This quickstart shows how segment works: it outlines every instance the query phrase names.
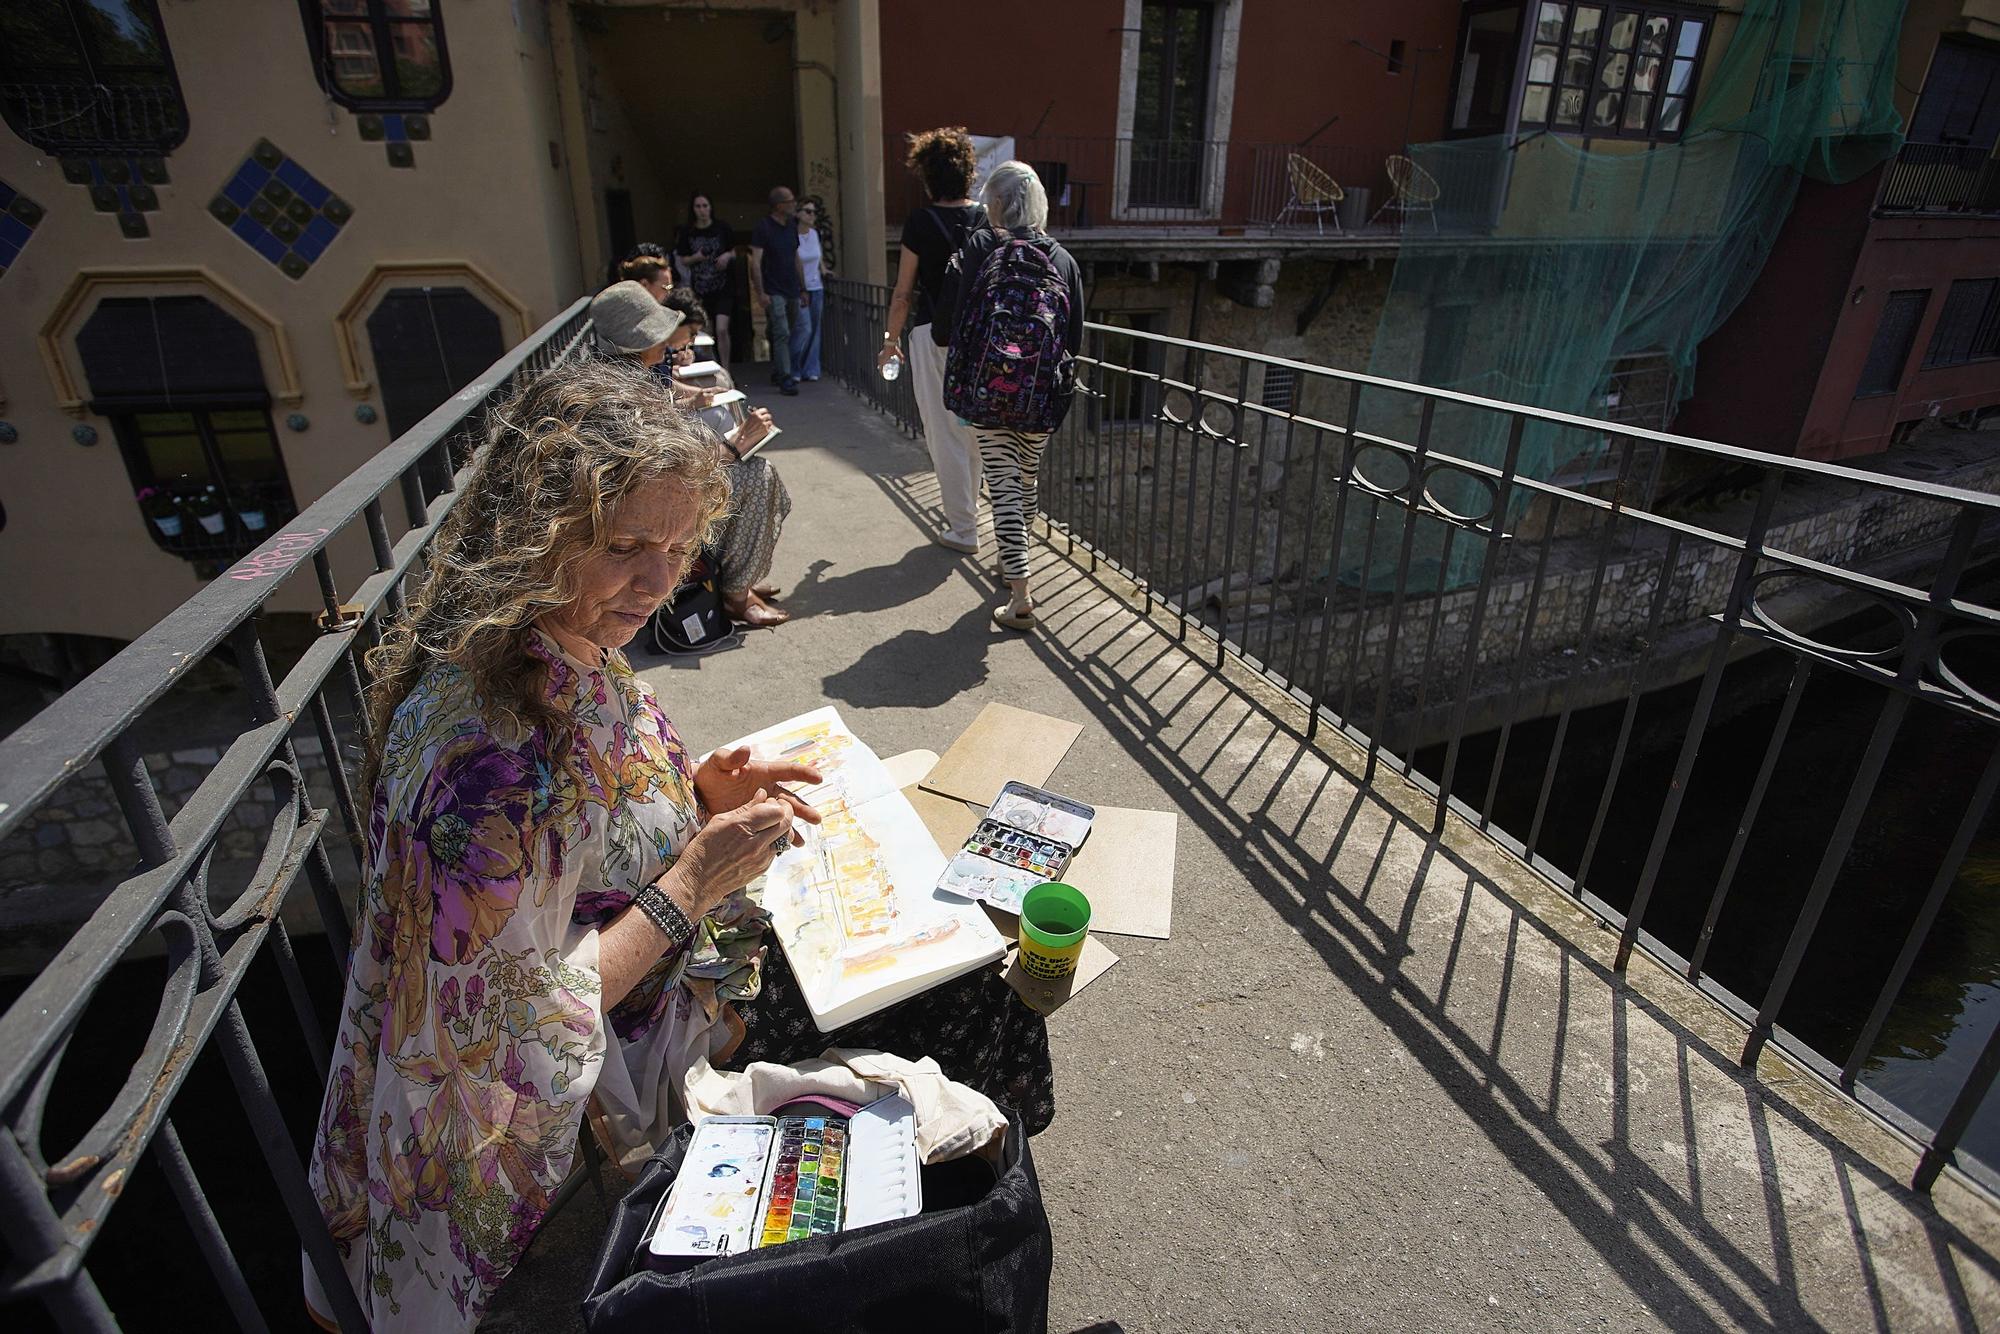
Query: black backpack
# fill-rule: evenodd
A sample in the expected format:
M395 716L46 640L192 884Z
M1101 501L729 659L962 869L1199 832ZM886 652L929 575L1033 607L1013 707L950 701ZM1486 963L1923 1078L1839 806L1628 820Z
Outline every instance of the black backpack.
M704 549L695 557L682 584L671 599L655 613L651 623L651 636L657 652L673 655L708 653L730 645L739 638L723 608L719 584L719 566L711 553Z
M655 1334L666 1329L691 1334L759 1334L776 1329L808 1329L817 1334L891 1334L944 1331L984 1334L1045 1334L1052 1262L1050 1229L1020 1117L1011 1113L998 1169L975 1157L923 1168L924 1212L918 1216L704 1261L678 1273L661 1273L635 1267L634 1259L655 1210L674 1182L693 1132L685 1124L667 1139L614 1211L581 1311L588 1334Z

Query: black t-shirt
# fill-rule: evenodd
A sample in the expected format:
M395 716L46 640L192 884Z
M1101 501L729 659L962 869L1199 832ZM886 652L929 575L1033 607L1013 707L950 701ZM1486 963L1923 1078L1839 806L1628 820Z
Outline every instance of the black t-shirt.
M953 206L929 205L914 211L907 217L901 235L901 243L918 257L918 275L910 324L915 327L933 322L935 296L940 289L946 264L965 242L967 236L986 223L986 212L983 205L975 204Z
M779 223L767 215L759 220L753 229L751 245L762 250L762 283L765 293L774 297L797 298L802 290L797 260L799 236L792 223Z
M682 225L676 238L674 253L687 259L691 285L698 295L708 296L728 286L728 271L717 264L717 257L732 251L735 243L732 230L725 221L715 220L705 227Z

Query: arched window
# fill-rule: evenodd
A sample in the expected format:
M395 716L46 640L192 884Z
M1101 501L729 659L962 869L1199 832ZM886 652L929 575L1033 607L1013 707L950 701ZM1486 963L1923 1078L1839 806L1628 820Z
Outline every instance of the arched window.
M155 0L5 0L0 5L0 114L17 135L40 150L65 156L163 155L187 137L188 116Z
M318 82L337 103L356 111L421 112L432 110L449 96L451 79L442 20L435 0L300 0L310 50Z
M90 409L112 422L147 529L158 545L187 559L219 566L254 549L297 511L269 412L270 402L253 333L222 308L200 296L105 297L76 333L76 345L91 389Z
M400 435L501 357L507 348L499 316L464 287L401 287L390 290L365 322L391 439Z

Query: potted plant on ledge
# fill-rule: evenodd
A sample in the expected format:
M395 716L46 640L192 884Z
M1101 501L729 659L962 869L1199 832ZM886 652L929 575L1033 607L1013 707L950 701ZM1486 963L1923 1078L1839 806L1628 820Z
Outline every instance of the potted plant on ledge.
M148 486L136 492L136 497L147 517L164 537L177 537L182 533L183 519L174 497L161 488Z
M210 486L192 499L189 507L204 532L218 536L224 529L225 517L214 487Z

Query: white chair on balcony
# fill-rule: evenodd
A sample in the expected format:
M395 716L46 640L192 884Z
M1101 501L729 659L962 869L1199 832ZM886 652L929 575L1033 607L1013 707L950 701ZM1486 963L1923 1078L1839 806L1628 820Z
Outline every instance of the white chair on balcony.
M1343 234L1338 209L1345 196L1341 187L1322 169L1300 154L1295 152L1288 155L1287 170L1290 191L1288 201L1276 220L1276 226L1284 226L1288 216L1295 211L1312 213L1320 235L1324 235L1324 219L1331 214L1336 235Z
M1421 214L1429 218L1433 232L1437 231L1435 205L1441 193L1441 188L1433 176L1413 160L1399 155L1390 155L1385 162L1385 169L1392 187L1392 194L1370 220L1371 227L1386 213L1395 212L1397 230L1401 231L1410 215Z

